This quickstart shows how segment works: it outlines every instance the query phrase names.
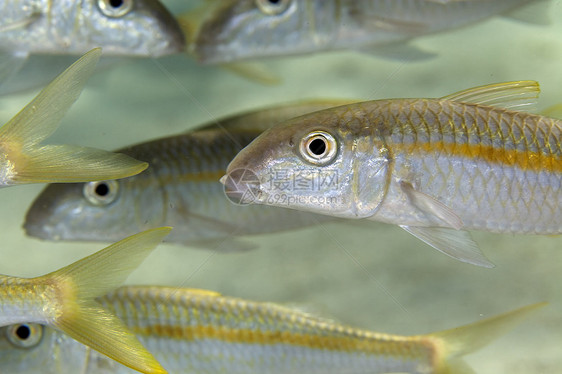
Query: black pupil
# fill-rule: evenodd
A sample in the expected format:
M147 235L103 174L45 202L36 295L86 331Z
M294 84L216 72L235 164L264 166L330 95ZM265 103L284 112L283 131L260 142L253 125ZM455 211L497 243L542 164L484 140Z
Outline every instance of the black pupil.
M31 333L30 328L26 325L22 325L17 328L15 333L19 339L24 340L28 339Z
M109 188L107 184L105 183L99 183L95 188L95 193L99 196L103 197L107 195L109 192Z
M281 3L282 0L269 0L269 3L273 5L277 5Z
M123 4L123 0L109 0L109 4L114 8L118 8L122 6Z
M325 153L326 149L326 144L324 140L319 138L316 138L310 142L308 147L311 153L312 153L317 156L319 156Z

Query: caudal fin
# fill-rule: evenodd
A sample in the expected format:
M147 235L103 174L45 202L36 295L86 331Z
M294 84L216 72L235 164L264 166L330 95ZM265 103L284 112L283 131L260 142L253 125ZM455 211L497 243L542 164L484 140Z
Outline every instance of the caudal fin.
M6 158L0 162L2 173L6 175L6 179L2 181L4 185L47 182L80 182L121 178L137 174L145 169L149 164L135 160L128 156L90 148L62 145L54 146L50 145L42 146L38 144L53 133L68 110L77 99L82 91L86 82L93 72L101 54L101 49L97 48L87 53L57 77L14 117L0 129L0 151Z
M129 367L144 373L166 373L153 356L142 345L131 331L120 320L97 303L94 298L103 295L119 286L140 264L162 240L170 232L171 228L163 227L145 231L122 240L94 254L52 273L43 276L38 280L54 285L60 300L61 314L50 324L78 341L115 360Z
M526 306L513 311L496 316L471 324L427 335L441 341L437 363L436 374L463 374L474 373L463 361L461 357L481 348L509 330L519 323L531 313L548 304L543 302Z

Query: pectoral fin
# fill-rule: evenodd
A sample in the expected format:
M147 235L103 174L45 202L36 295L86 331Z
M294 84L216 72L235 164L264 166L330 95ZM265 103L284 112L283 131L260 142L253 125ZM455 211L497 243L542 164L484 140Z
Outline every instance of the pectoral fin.
M441 252L462 262L484 267L489 268L496 266L488 260L471 237L469 232L465 231L446 228L435 227L399 226L419 239Z
M415 207L429 216L438 218L445 225L454 229L459 230L463 227L463 223L460 217L450 208L436 199L426 194L416 190L410 182L401 181L400 186L402 190L408 197L410 201Z
M3 22L0 26L0 32L3 33L10 31L27 28L29 26L40 19L42 15L40 12L34 12L23 18L19 19L15 19L9 22Z

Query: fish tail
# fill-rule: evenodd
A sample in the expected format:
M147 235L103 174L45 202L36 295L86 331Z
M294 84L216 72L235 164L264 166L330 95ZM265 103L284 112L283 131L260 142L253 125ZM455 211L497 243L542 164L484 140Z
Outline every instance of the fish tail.
M117 179L138 174L148 167L148 163L138 161L127 155L85 147L66 145L46 145L28 150L19 154L11 154L7 157L13 160L14 170L14 175L12 182L16 184L22 183L70 183Z
M120 285L135 268L142 262L170 231L169 226L145 231L122 240L102 250L50 274L41 277L40 282L54 285L61 310L50 324L78 341L111 358L129 367L141 372L158 374L166 372L151 354L142 345L121 320L94 301L94 298L105 294Z
M531 313L544 306L548 303L544 302L526 306L512 311L464 326L427 335L427 337L437 340L438 344L436 361L437 367L435 371L436 374L471 374L475 372L462 360L462 356L466 355L483 347L518 324Z
M101 54L101 49L97 48L87 53L57 77L14 117L0 129L0 152L3 156L0 161L6 173L6 184L37 183L44 182L75 182L112 179L135 175L148 167L146 163L137 161L127 156L89 148L63 145L55 146L40 146L39 143L51 135L57 128L64 115L79 96L89 78L93 72Z

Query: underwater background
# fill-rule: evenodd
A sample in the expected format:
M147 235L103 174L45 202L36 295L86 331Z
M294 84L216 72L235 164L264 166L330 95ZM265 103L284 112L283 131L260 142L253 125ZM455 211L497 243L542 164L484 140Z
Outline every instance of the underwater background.
M475 372L483 374L562 373L562 237L487 234L474 231L473 237L497 268L485 269L458 262L436 251L397 227L366 221L349 221L345 223L323 224L302 230L251 237L258 249L241 253L228 253L164 244L128 279L128 284L163 285L211 289L227 295L300 307L356 327L387 333L414 335L455 327L539 301L549 301L548 306L532 316L511 332L466 359ZM191 58L181 55L159 59L129 60L100 72L91 78L86 89L48 142L54 144L77 144L110 150L160 137L177 134L224 116L272 105L311 98L339 98L364 100L411 97L438 97L479 85L512 80L536 80L542 85L538 111L562 103L562 1L552 1L548 25L538 25L500 17L458 30L417 39L412 44L437 56L430 59L413 62L381 59L367 53L341 52L263 61L266 67L283 80L279 85L264 86L235 75L225 69L201 66ZM1 250L0 273L21 276L35 276L51 271L104 247L103 243L45 242L26 237L21 227L27 208L44 186L38 184L1 190ZM0 120L5 123L34 96L36 92L0 97ZM175 0L164 3L176 12L188 9L183 1Z

